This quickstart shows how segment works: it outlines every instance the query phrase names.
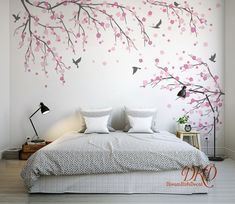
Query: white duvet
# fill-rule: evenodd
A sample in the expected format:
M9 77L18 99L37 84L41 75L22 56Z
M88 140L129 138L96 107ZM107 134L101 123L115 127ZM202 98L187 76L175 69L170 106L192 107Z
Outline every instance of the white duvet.
M185 142L180 140L174 135L165 131L160 131L159 133L149 134L138 134L119 132L113 132L109 134L96 134L68 133L38 151L30 157L22 171L21 175L24 180L27 187L30 188L35 180L42 175L78 175L91 174L114 173L132 172L137 171L160 171L180 169L186 166L196 166L203 168L210 163L207 157L204 153Z

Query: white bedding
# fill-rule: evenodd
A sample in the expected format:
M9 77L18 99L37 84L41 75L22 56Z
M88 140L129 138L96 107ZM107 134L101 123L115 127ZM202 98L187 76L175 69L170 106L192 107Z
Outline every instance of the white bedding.
M196 166L203 168L210 163L207 157L204 153L185 142L180 140L176 136L165 131L160 131L159 133L149 134L138 134L119 132L115 132L108 134L83 134L74 132L66 134L52 143L41 149L31 156L21 174L24 180L26 185L29 189L38 178L39 177L45 175L87 175L92 174L115 173L137 172L139 171L152 172L181 169L186 166Z

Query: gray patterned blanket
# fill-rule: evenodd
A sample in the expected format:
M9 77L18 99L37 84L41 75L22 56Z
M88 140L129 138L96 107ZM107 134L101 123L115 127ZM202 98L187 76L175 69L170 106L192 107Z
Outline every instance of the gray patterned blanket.
M202 168L209 164L209 160L205 154L187 143L179 139L174 135L165 131L160 131L162 132L151 134L138 134L119 132L115 132L108 134L83 134L74 132L66 134L38 151L29 158L21 173L21 175L27 187L30 188L37 179L42 175L78 175L91 174L114 173L119 173L137 171L160 171L181 169L186 166L190 167L195 166Z

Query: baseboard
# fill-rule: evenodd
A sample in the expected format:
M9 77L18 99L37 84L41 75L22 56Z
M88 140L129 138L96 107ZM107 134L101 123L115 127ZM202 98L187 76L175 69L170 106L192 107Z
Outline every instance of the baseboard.
M209 156L213 155L214 148L212 147L208 147L208 154L207 153L207 148L207 147L201 147L201 151L202 151ZM216 150L216 155L219 156L224 156L225 152L225 148L223 147L217 147Z
M235 160L235 151L230 149L230 148L225 147L224 150L225 148L225 154L232 159Z

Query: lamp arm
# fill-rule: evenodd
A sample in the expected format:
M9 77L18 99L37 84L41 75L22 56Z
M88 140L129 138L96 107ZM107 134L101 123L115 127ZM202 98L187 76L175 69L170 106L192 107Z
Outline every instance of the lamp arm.
M41 109L41 105L29 118L30 119Z
M38 134L34 125L30 117L29 119L30 121L36 135L38 138Z
M31 118L41 109L41 105L29 118L31 124L37 137L38 137L38 134L34 125Z

